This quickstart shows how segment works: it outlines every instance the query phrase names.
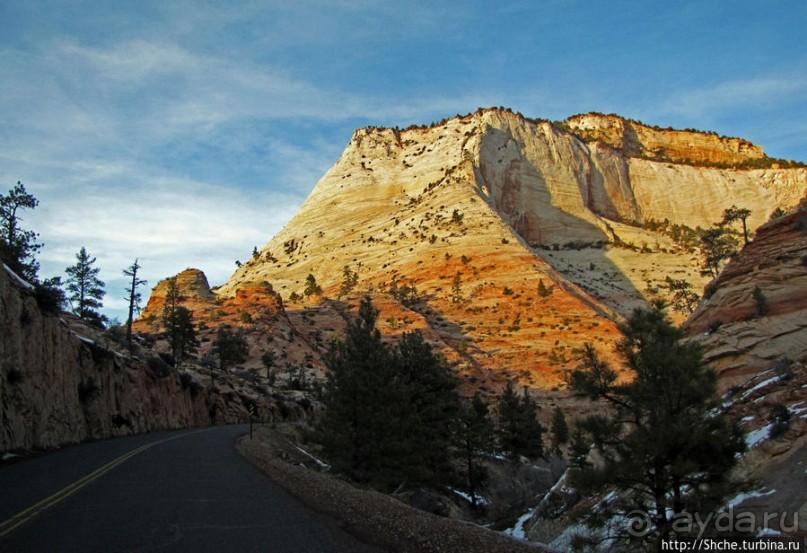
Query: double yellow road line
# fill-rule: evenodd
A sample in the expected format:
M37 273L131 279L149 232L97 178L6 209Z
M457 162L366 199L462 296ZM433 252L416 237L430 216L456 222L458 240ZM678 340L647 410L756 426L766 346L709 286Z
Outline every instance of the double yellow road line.
M94 471L43 500L0 523L0 540L19 527L32 519L45 510L59 503L72 495L85 486L136 455L156 445L204 431L206 429L202 429L151 442L137 448L113 460Z

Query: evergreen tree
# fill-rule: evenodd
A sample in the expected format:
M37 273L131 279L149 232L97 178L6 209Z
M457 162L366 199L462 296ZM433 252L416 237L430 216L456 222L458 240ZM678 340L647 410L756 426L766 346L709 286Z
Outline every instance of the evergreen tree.
M348 323L344 341L333 341L326 357L326 364L329 369L323 399L325 409L319 427L319 439L334 471L345 474L355 481L369 483L381 487L390 486L389 480L384 473L388 464L388 457L402 453L391 448L388 439L397 414L391 407L394 403L393 384L393 354L382 340L379 332L375 327L378 313L367 296L362 300L357 317Z
M757 316L762 317L767 314L769 309L766 296L762 290L759 286L755 286L752 292L752 297L754 301L756 308L756 312Z
M455 443L463 468L460 472L466 482L474 510L477 506L477 491L485 482L487 478L487 471L481 460L491 451L493 445L494 427L489 415L489 406L477 392L471 400L462 403L457 419L457 428L455 436Z
M736 238L722 226L714 226L714 227L700 231L701 252L703 256L703 260L701 273L706 276L717 277L725 261L737 252L738 242Z
M671 302L671 306L677 311L687 314L693 313L701 298L692 289L692 285L687 281L683 279L673 279L669 276L666 276L666 286L672 295Z
M368 297L360 303L358 316L348 324L344 340L333 342L325 361L329 369L323 396L325 410L318 429L319 440L334 470L347 475L354 480L388 491L401 486L436 485L444 481L451 469L448 447L434 447L451 442L452 423L458 408L458 400L454 390L456 384L448 372L445 362L435 354L419 333L406 333L396 348L386 346L375 326L378 313Z
M745 245L749 244L749 234L747 226L747 219L751 214L751 210L744 208L739 208L735 205L733 205L724 211L722 220L720 223L721 226L726 226L732 224L738 220L741 221L742 227L742 233Z
M451 299L452 303L461 303L463 300L461 285L462 283L461 277L461 273L457 272L454 277L452 283L452 290Z
M398 398L403 412L401 422L405 427L401 428L405 456L401 459L406 481L411 484L437 486L446 481L452 474L451 453L448 447L435 447L435 444L450 444L453 432L453 424L460 407L459 399L455 391L457 382L449 372L445 360L435 353L419 331L404 333L398 344L395 367L400 397Z
M559 407L556 407L554 411L551 425L552 435L553 433L552 445L554 450L559 453L561 446L569 441L569 430L564 413Z
M175 365L179 364L186 355L195 353L199 344L196 335L196 331L194 327L192 313L182 305L185 299L178 287L176 277L168 278L165 302L162 314L162 321L166 336L170 346Z
M124 276L131 278L131 283L126 290L127 294L126 299L129 305L128 314L126 325L127 330L126 335L127 346L131 349L132 345L132 326L134 319L135 312L140 313L140 303L142 299L142 295L138 292L137 288L145 284L148 281L138 278L137 273L141 267L136 259L132 265L123 271Z
M45 280L40 284L36 286L36 297L38 305L45 311L54 314L60 313L67 302L67 298L62 288L62 284L61 277L57 276Z
M102 326L106 318L96 310L103 306L101 301L105 294L104 283L97 277L101 269L93 266L96 261L96 257L91 257L83 246L76 255L77 263L65 270L68 276L66 287L74 314L97 325Z
M352 292L358 283L358 272L352 271L348 265L345 265L343 269L343 279L342 283L340 287L339 296L340 298Z
M574 391L593 400L604 400L613 407L609 413L590 416L580 422L575 444L592 444L598 455L596 463L579 459L572 480L582 491L593 491L611 484L623 492L619 501L611 503L599 516L624 516L635 509L652 513L653 534L647 539L659 540L669 535L676 515L698 512L702 519L719 506L731 486L729 474L745 446L739 429L714 410L717 400L715 372L704 364L699 346L693 342L683 342L681 331L669 324L661 309L636 310L620 328L624 336L616 348L625 365L633 375L628 383L617 383L617 373L601 359L591 345L586 345L581 367L571 374L570 387ZM617 530L627 531L623 524ZM623 535L629 540L636 537Z
M31 283L36 283L39 265L35 257L43 245L37 241L39 235L32 231L23 230L20 226L21 219L19 213L22 209L35 209L39 203L37 199L27 191L20 181L6 195L0 195L0 262L4 263L17 274Z
M539 279L538 288L538 292L539 296L543 298L548 297L552 293L550 289L547 288L543 281L543 279Z
M229 330L222 325L218 329L216 338L212 344L212 353L218 360L218 365L220 370L224 371L233 364L242 363L247 359L249 351L249 347L244 330L239 328L234 332Z
M509 381L499 397L497 409L499 418L497 431L500 447L511 459L515 460L522 456L533 458L543 456L542 428L537 419L537 405L527 392L526 387L520 397L516 392L512 382Z
M322 288L318 284L314 276L309 273L306 278L306 284L303 293L306 297L308 296L315 295L319 296L322 295Z

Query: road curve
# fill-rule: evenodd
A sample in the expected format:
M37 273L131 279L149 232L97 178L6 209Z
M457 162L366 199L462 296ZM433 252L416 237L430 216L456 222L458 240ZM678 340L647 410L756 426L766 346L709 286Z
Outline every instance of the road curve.
M244 433L247 426L227 426L147 434L73 446L25 461L0 466L0 551L11 553L72 552L336 552L379 553L379 549L366 545L341 529L335 520L306 508L239 455L232 446L236 437Z

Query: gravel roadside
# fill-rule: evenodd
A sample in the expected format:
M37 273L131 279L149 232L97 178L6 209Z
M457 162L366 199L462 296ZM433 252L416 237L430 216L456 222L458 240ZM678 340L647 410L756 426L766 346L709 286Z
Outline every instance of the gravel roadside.
M517 540L470 523L440 517L418 510L391 497L371 490L360 489L329 474L301 466L301 454L280 434L268 428L258 428L252 440L245 436L238 440L236 447L240 453L288 491L310 507L340 520L346 529L364 541L396 553L460 552L465 553L520 553L553 552L550 548Z

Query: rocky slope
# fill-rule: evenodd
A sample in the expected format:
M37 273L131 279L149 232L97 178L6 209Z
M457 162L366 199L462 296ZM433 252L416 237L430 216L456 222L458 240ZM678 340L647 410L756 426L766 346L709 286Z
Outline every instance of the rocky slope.
M755 230L776 208L796 205L807 189L807 168L744 170L692 165L692 158L724 162L762 158L762 150L746 142L724 139L707 133L653 131L608 118L575 118L563 125L530 120L506 110L493 109L447 120L428 128L357 130L340 159L323 177L293 219L214 294L230 299L246 284L267 281L283 296L291 322L312 307L328 328L337 332L347 304L355 304L359 294L370 293L383 305L381 320L387 335L415 328L429 329L429 336L471 381L484 384L517 372L527 383L547 388L556 385L583 342L598 342L605 350L615 337L614 318L660 294L665 276L688 279L698 289L706 282L699 274L698 253L659 229L659 223L690 228L709 226L721 218L723 210L733 205L752 208L749 226ZM325 301L289 302L303 293L309 273L324 290ZM357 286L340 298L345 269L358 275ZM401 286L417 289L417 297L401 302ZM584 128L602 139L586 142L574 134ZM664 161L645 159L646 153L664 147Z
M718 277L707 288L707 298L687 322L685 327L688 333L703 344L708 359L719 372L726 387L739 383L757 373L785 360L807 361L807 202L803 201L800 207L792 213L772 221L758 229L756 238L731 260Z
M0 451L50 448L80 441L152 430L231 422L244 422L249 419L248 408L252 404L258 418L265 420L285 416L301 416L303 409L291 399L267 396L264 390L237 378L219 378L213 386L208 375L197 367L186 366L178 373L153 352L139 347L132 354L117 343L113 334L103 333L66 314L56 316L42 311L30 286L4 267L0 267Z

